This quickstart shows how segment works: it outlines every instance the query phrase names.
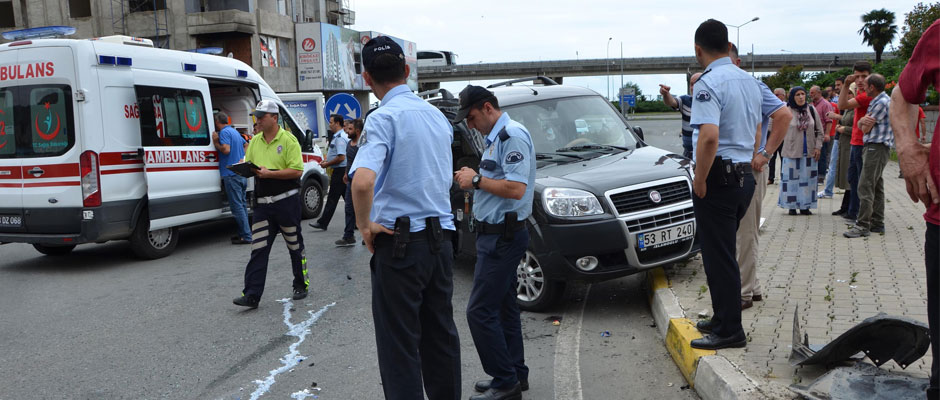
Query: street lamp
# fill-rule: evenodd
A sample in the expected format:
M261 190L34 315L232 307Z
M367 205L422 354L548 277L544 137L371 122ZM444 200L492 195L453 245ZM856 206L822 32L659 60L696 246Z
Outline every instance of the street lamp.
M737 36L736 45L740 50L740 45L739 41L740 37L740 28L746 25L751 22L753 22L759 20L759 17L754 17L753 19L739 25L737 25L725 24L728 26L737 28L736 29Z
M607 81L607 93L608 101L612 100L611 99L610 88L610 73L609 50L609 45L612 39L612 37L610 37L606 45L606 57L605 62L607 70L607 77L606 75Z

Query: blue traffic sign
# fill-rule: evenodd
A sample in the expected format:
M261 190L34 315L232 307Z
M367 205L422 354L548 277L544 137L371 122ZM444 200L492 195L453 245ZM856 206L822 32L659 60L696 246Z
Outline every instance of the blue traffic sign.
M620 103L622 104L626 103L627 104L631 107L635 107L636 99L635 95L631 94L620 95Z
M356 119L362 116L360 104L356 98L350 94L346 93L339 93L330 97L325 104L324 108L325 116L328 121L331 114L336 114L341 115L345 119Z

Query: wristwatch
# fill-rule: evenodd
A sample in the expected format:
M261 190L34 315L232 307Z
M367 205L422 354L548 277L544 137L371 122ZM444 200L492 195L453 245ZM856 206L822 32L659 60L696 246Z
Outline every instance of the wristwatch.
M474 188L475 189L480 189L480 187L479 187L482 176L483 175L477 174L472 179L472 185Z
M762 150L757 154L761 155L766 158L769 159L771 158L771 154L767 153L766 149Z

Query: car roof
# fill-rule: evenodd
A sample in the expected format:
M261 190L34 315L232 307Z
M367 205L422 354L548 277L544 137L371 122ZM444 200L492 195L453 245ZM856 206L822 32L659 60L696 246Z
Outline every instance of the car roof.
M521 85L517 83L512 86L502 86L489 89L496 95L501 106L508 106L542 100L580 96L599 96L599 94L589 89L577 86L555 85L550 86L532 85Z

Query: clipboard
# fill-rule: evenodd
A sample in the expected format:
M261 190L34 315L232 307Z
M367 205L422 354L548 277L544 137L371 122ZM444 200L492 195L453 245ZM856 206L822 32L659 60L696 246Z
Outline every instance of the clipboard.
M258 170L261 168L251 162L247 161L227 166L226 168L238 175L248 178L255 177L254 170Z

